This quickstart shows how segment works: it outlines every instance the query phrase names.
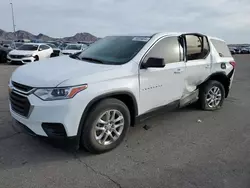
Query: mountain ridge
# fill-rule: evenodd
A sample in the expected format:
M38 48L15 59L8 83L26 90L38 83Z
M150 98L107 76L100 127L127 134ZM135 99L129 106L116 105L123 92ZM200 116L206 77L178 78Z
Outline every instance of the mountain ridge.
M42 33L40 33L37 35L35 35L29 32L23 30L19 30L14 33L15 32L7 32L1 29L0 30L0 40L19 40L24 39L33 40L52 41L59 41L57 40L72 42L84 41L88 42L92 42L97 40L99 39L95 36L89 33L85 32L77 33L73 36L65 37L61 38L57 38L51 37Z

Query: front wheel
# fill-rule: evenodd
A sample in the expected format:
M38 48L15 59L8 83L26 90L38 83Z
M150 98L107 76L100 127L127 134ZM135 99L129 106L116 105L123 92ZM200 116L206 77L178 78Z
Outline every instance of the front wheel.
M126 135L130 126L130 113L128 108L122 101L112 98L108 99L104 99L92 108L85 123L82 134L81 141L85 148L92 153L103 153L111 150L117 147L122 142Z
M219 109L220 109L223 104L225 97L225 89L223 85L219 82L215 80L210 80L204 84L200 89L199 98L200 105L203 110L207 110L212 111Z
M39 56L36 55L34 58L34 61L39 61Z

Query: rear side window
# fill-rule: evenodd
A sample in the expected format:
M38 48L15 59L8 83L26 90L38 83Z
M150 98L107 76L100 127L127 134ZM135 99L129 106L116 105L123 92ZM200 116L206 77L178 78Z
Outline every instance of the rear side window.
M41 48L44 50L46 50L50 48L49 46L45 45L41 45L40 49Z
M217 40L215 39L211 39L211 41L213 45L217 51L219 53L220 57L230 57L232 56L228 46L227 45L224 41Z
M210 48L209 50L209 47L207 37L203 36L190 35L186 35L186 39L187 53L187 59L188 61L195 60L204 59L208 56Z

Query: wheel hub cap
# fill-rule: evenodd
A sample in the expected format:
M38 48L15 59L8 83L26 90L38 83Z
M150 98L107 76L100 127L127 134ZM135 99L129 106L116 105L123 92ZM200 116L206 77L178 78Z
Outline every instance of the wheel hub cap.
M97 119L97 120L95 128L95 138L98 142L99 144L104 145L108 145L113 143L119 138L122 133L124 126L124 119L123 115L120 111L116 110L109 110L105 112Z
M211 108L213 108L217 107L220 103L222 98L222 94L220 88L216 86L213 86L208 92L206 98L207 105Z

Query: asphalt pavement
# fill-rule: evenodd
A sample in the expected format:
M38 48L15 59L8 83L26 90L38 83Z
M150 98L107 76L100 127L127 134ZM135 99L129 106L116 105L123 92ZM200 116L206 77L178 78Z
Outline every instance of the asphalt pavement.
M163 113L136 126L131 128L125 142L113 151L99 155L92 155L82 150L77 153L73 153L56 147L48 143L19 132L12 127L12 120L8 108L8 90L7 86L11 73L17 66L0 65L0 188L107 188L117 187L130 188L242 188L250 188L250 106L250 55L236 55L235 59L237 63L237 68L231 92L222 109L215 112L207 112L198 110L192 107L187 107L183 109ZM149 129L143 129L146 124Z

